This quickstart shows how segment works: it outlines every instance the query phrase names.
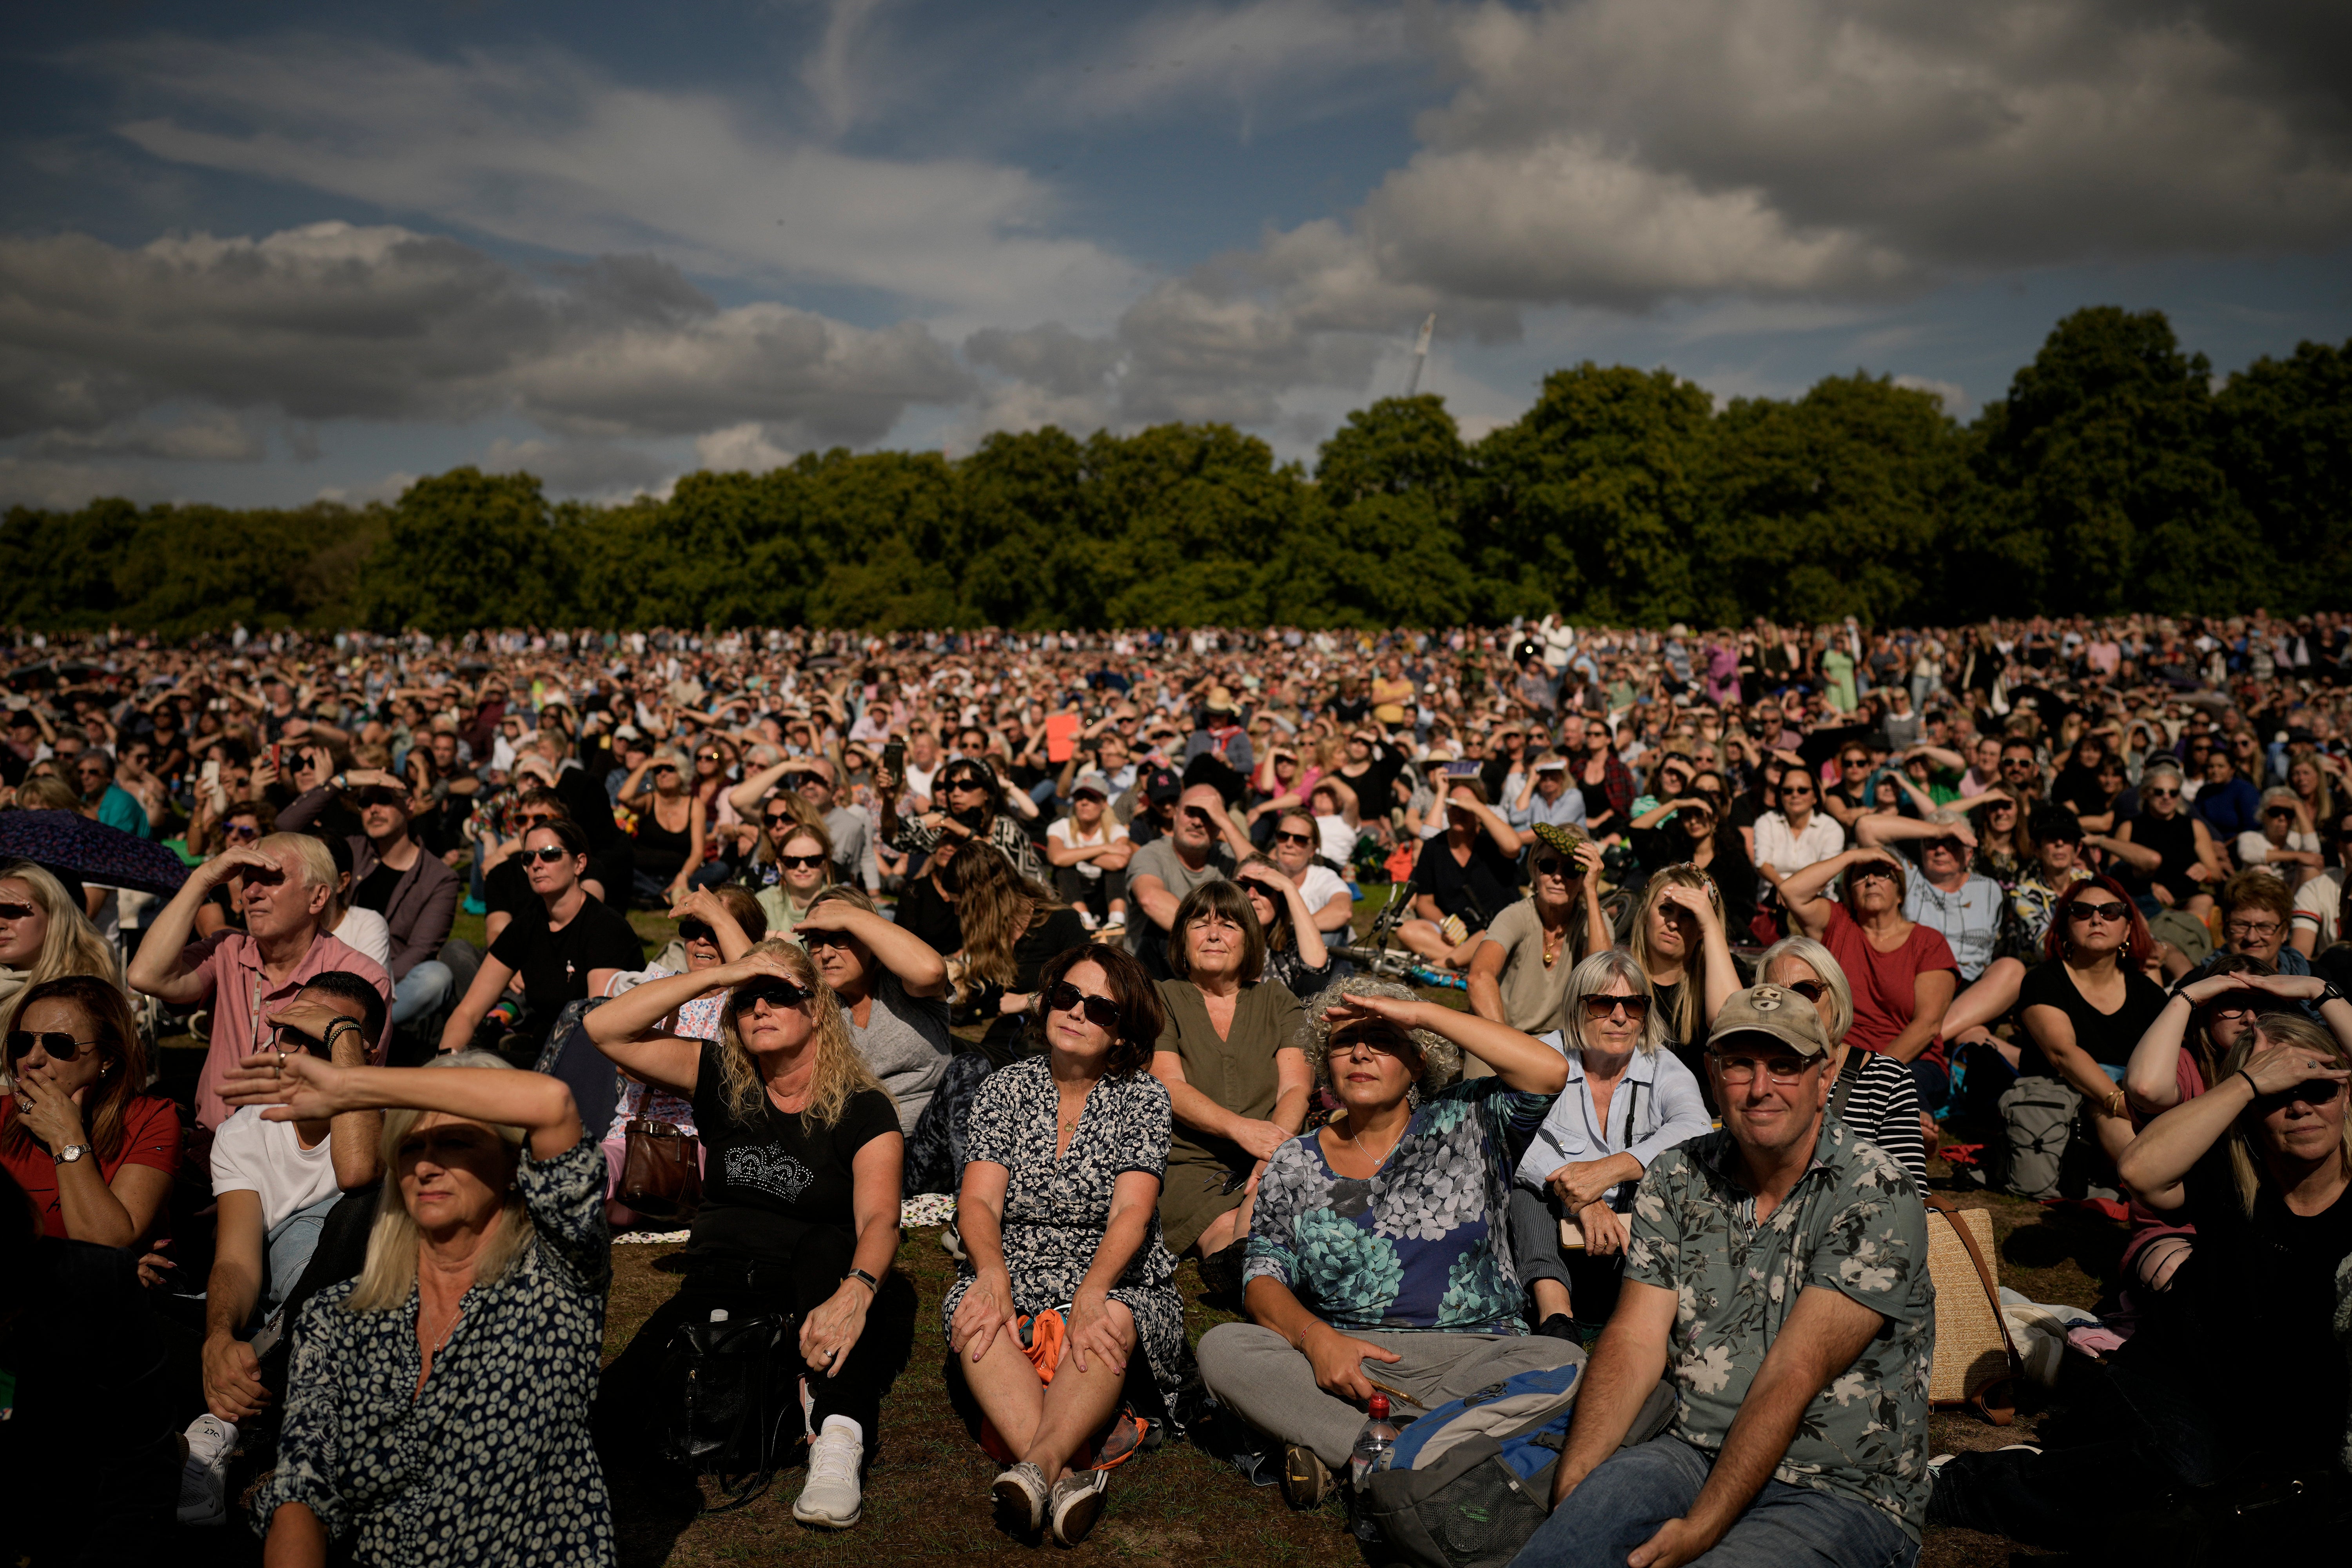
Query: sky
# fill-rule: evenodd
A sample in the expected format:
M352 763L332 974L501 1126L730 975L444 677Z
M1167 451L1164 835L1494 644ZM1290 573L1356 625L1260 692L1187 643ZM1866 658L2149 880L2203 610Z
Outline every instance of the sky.
M400 7L108 0L13 14L0 124L0 505L74 507L97 495L261 506L393 499L412 478L464 464L539 474L554 495L621 499L703 468L762 469L831 446L969 452L992 431L1227 420L1306 463L1349 410L1405 390L1421 321L1437 321L1423 376L1474 438L1523 413L1548 372L1584 361L1673 369L1721 398L1796 395L1822 376L1863 370L1934 391L1963 420L2000 396L2059 317L2088 304L2161 309L2220 374L2352 331L2352 8L2298 0L1979 0L1967 6L1880 0L1556 0L1522 4L1318 0L734 0L652 7L599 1L415 0Z

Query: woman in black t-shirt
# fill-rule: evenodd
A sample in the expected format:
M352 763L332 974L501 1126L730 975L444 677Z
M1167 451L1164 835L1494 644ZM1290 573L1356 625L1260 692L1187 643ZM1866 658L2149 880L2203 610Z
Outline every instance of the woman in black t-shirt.
M2130 898L2112 878L2095 876L2074 884L2056 907L2045 942L2049 961L2030 971L2021 984L2019 1000L2026 1037L2021 1046L2020 1075L2061 1077L2106 1116L2124 1113L2120 1077L2139 1040L2165 1007L2166 993L2143 972L2154 942Z
M643 1408L647 1384L676 1326L725 1309L734 1318L782 1313L799 1321L782 1350L788 1364L771 1367L784 1387L803 1375L813 1402L808 1476L793 1517L824 1528L847 1528L860 1514L860 1461L875 1449L881 1399L911 1348L914 1292L890 1271L898 1243L904 1143L894 1103L855 1049L842 1008L802 948L772 939L730 964L641 984L586 1016L590 1036L603 1052L634 1075L692 1099L706 1157L702 1204L688 1250L688 1279L676 1297L653 1314L614 1369L618 1409ZM656 1033L677 1006L721 988L729 994L716 1042Z
M2295 1012L2264 1013L2223 1061L2217 1084L2151 1121L2121 1157L2121 1178L2137 1200L2153 1210L2194 1220L2198 1247L2176 1276L2166 1301L2102 1373L2115 1397L2099 1401L2082 1441L2035 1453L1962 1453L1941 1465L1926 1521L2006 1534L2025 1543L2109 1554L2126 1522L2169 1508L2180 1491L2256 1479L2274 1484L2272 1528L2289 1534L2315 1525L2344 1501L2337 1457L2347 1431L2347 1363L2332 1331L2337 1266L2352 1248L2352 1144L2346 1110L2352 1057L2328 1032ZM2301 1498L2277 1484L2301 1482Z

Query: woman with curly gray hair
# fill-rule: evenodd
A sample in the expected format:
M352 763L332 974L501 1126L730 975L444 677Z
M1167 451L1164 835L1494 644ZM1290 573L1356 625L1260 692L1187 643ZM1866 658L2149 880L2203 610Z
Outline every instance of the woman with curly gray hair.
M1525 1371L1561 1366L1581 1354L1575 1345L1525 1335L1520 1321L1522 1293L1506 1237L1510 1173L1505 1145L1529 1134L1567 1079L1566 1062L1548 1046L1509 1026L1423 1000L1400 984L1361 975L1339 982L1307 1004L1297 1041L1318 1082L1328 1086L1343 1109L1327 1126L1281 1143L1265 1166L1245 1251L1244 1304L1251 1322L1220 1325L1202 1339L1198 1353L1206 1384L1223 1403L1285 1448L1283 1489L1295 1508L1319 1505L1335 1467L1346 1464L1375 1379L1424 1410ZM1456 1081L1465 1052L1493 1068L1493 1076Z

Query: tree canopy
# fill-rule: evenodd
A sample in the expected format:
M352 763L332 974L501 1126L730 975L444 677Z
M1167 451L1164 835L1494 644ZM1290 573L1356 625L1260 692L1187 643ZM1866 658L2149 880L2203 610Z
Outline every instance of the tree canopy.
M611 506L550 500L535 477L461 468L416 481L392 505L244 510L97 500L72 512L14 509L0 520L0 622L58 630L118 624L180 637L230 625L415 626L437 634L497 624L1052 627L1197 624L1446 625L1552 612L1611 625L1746 620L1947 624L1994 615L2315 609L2352 605L2352 347L2303 343L2285 360L2262 359L2217 385L2204 356L2183 351L2163 314L2098 306L2062 320L2003 397L1963 426L1931 395L1864 373L1825 379L1798 398L1715 399L1673 372L1581 364L1550 374L1521 418L1467 442L1438 396L1383 399L1350 415L1307 467L1279 462L1265 442L1223 425L1173 424L1081 438L1057 428L989 437L970 457L831 449L762 474L695 472L668 494Z

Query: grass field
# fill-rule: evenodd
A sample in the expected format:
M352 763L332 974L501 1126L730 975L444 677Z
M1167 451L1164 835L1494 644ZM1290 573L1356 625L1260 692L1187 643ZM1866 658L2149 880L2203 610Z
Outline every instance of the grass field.
M938 1310L955 1268L938 1245L936 1229L907 1234L897 1260L921 1297L913 1358L884 1404L881 1454L868 1475L864 1521L838 1535L803 1529L789 1515L801 1472L786 1470L765 1496L736 1512L696 1518L690 1500L656 1494L625 1475L611 1478L625 1564L637 1568L795 1561L814 1563L964 1563L1039 1551L997 1529L990 1513L988 1488L996 1468L975 1447L948 1401L941 1372L946 1351ZM1071 1558L1100 1562L1181 1563L1187 1568L1257 1568L1295 1563L1339 1565L1360 1561L1336 1502L1315 1515L1292 1512L1274 1488L1253 1489L1226 1465L1185 1444L1171 1444L1115 1471L1104 1521ZM2038 1300L2091 1306L2109 1285L2125 1237L2120 1226L2017 1200L1977 1194L1958 1201L1992 1210L2002 1282ZM616 1245L605 1353L616 1355L679 1280L667 1267L681 1247ZM1931 1534L1920 1561L1924 1568L2001 1568L2016 1550L2011 1542L1963 1531ZM1993 1447L2030 1438L2035 1415L2029 1411L2011 1428L1995 1428L1970 1415L1938 1412L1932 1419L1934 1449ZM1192 1338L1231 1315L1206 1305L1192 1264L1178 1271ZM221 1563L258 1562L241 1526L210 1541L200 1556ZM654 952L675 932L667 920L640 911L630 918ZM480 942L480 919L461 915L455 935ZM1443 989L1427 994L1460 1006L1463 993ZM185 1038L166 1045L195 1049Z

